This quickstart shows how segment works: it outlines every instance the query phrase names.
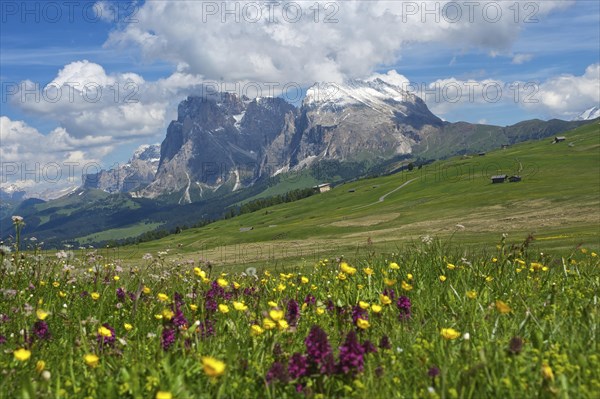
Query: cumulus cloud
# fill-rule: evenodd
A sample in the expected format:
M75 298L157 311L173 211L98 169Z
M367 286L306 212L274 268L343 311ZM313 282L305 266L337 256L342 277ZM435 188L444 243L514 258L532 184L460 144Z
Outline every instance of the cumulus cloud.
M62 68L51 82L45 86L29 81L23 81L10 88L10 101L21 109L58 121L73 137L98 136L110 136L115 140L127 140L154 136L164 133L164 128L172 115L166 115L172 103L180 100L183 93L192 90L203 81L199 76L177 71L168 77L147 83L140 75L131 72L108 75L101 65L84 60L73 62Z
M82 174L96 172L99 168L101 159L114 149L111 137L107 136L90 136L79 138L73 137L63 128L56 128L47 134L43 134L23 121L14 121L5 116L0 116L0 160L0 187L14 186L22 188L35 186L37 192L48 190L56 192L64 188L80 185Z
M530 61L534 58L532 54L523 53L513 55L512 64L519 65Z
M600 64L594 64L587 67L585 71L582 75L578 76L567 74L551 78L540 84L534 97L538 101L525 102L524 106L529 109L535 110L541 112L550 117L557 117L566 119L570 119L578 115L583 111L593 106L600 104Z
M303 85L318 81L339 83L342 79L368 76L375 70L398 60L407 44L440 43L459 50L478 48L494 54L510 54L510 46L517 38L527 16L538 18L557 9L569 6L573 1L515 2L484 1L479 2L430 1L426 2L391 1L356 1L330 2L244 2L236 1L202 2L144 2L136 16L137 22L125 25L112 33L106 45L135 46L145 58L152 60L163 60L186 66L186 72L203 76L208 79L229 81L294 82ZM516 15L517 7L521 12Z

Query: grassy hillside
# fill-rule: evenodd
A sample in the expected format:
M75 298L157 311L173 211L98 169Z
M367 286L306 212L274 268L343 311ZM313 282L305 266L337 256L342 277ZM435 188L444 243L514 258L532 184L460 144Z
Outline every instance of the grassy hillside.
M520 144L490 152L484 156L470 155L433 163L422 168L378 178L362 180L338 186L331 191L293 203L280 205L147 243L125 251L135 258L146 252L155 252L170 248L169 257L208 259L218 265L237 265L281 263L285 259L311 261L321 255L333 256L377 249L393 250L398 244L420 239L424 236L446 237L467 244L498 242L504 232L511 242L521 241L531 233L536 239L535 244L544 250L555 250L573 247L581 243L596 250L599 246L600 202L600 145L599 126L597 122L563 134L567 142L552 144L550 139ZM490 176L497 174L519 174L523 180L517 183L490 184Z

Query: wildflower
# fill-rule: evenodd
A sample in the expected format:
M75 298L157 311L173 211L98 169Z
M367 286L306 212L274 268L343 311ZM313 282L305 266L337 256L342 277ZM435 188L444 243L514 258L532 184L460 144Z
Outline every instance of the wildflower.
M288 369L289 376L293 379L297 379L302 377L306 375L308 371L308 361L307 357L299 353L295 353L289 358Z
M287 371L282 363L276 360L272 365L266 374L265 378L268 384L274 381L279 381L284 383L288 383L288 375Z
M380 305L374 304L372 305L371 306L371 310L375 313L380 313L382 311L382 307Z
M228 286L228 281L222 278L218 278L217 281L218 286L222 288L224 288Z
M289 325L287 321L285 320L278 320L277 323L279 329L282 330L287 330L289 327Z
M327 357L332 354L331 348L329 343L327 334L318 326L314 325L311 329L308 336L305 340L306 351L309 358L318 365L323 365L325 362Z
M163 293L159 293L157 296L158 300L162 302L165 302L169 300L169 296Z
M233 305L234 309L240 311L244 311L248 309L248 307L242 302L233 301Z
M370 325L369 321L361 318L358 318L356 322L357 327L364 330L370 327Z
M399 318L400 320L407 319L411 317L411 308L412 304L409 298L405 296L400 296L397 301L396 304L400 312Z
M202 278L206 278L206 273L198 267L193 268L195 275Z
M277 325L274 321L268 318L264 318L263 321L263 326L262 326L265 330L269 330L274 329Z
M41 373L44 371L45 367L45 361L43 360L37 360L35 368L36 372Z
M455 265L451 263L447 263L447 269L449 270L453 270L457 267Z
M491 276L487 276L485 279L486 282L490 282L493 281L493 277Z
M433 378L437 377L440 373L440 369L436 366L435 365L431 367L430 367L428 371L428 376L432 378Z
M323 308L319 307L316 309L316 313L319 315L321 315L325 313L325 310Z
M104 323L98 330L97 339L98 342L103 345L110 345L114 344L116 335L114 330L108 323Z
M473 290L470 290L466 292L466 296L470 299L475 299L477 296L477 292Z
M155 397L155 399L172 399L173 397L173 396L170 392L164 391L158 391Z
M224 374L226 367L225 363L219 360L212 357L204 356L206 357L202 357L202 361L204 373L211 378L215 378L220 376Z
M439 279L441 282L445 282L447 278L445 277L447 276L441 275L440 274Z
M258 336L260 335L265 331L258 325L255 324L251 326L251 335L254 336Z
M407 279L410 281L412 281L414 277L411 273L408 273L407 275Z
M172 310L168 309L164 309L162 312L162 318L167 320L171 320L174 316L174 312Z
M117 275L116 274L113 278L114 281L116 282L120 280L120 277Z
M269 301L267 304L271 307L277 308L278 306L278 304L277 303L273 301Z
M363 269L364 273L368 276L371 276L373 273L373 269L372 269L369 267Z
M543 379L551 381L554 381L554 376L552 368L546 363L545 362L542 366L541 371Z
M358 305L360 308L365 310L369 308L369 303L363 301L359 301Z
M406 281L402 281L401 288L406 291L409 291L413 289L413 287L412 285L407 283Z
M499 260L495 257L493 257L492 260L493 263L495 263Z
M19 348L13 352L14 358L19 361L27 361L31 356L31 352L28 350L23 348Z
M509 305L504 302L500 300L497 300L495 303L496 309L502 314L506 314L511 312L512 310Z
M236 289L236 290L240 288L242 286L239 283L235 282L232 283L234 289Z
M51 336L48 325L45 321L38 320L38 321L34 323L33 330L33 334L37 336L40 339L49 339Z
M398 270L400 268L398 264L396 262L392 262L389 264L389 268L393 270Z
M219 312L223 313L225 314L229 312L229 307L225 304L219 304L218 307Z
M353 267L349 265L349 264L345 262L341 262L340 265L340 270L344 273L348 275L353 275L355 274L357 270Z
M388 305L392 303L392 301L389 296L388 296L384 294L380 294L380 302L384 305Z
M193 312L197 311L198 307L198 306L194 304L190 304L189 306L190 308Z
M357 335L354 331L350 331L347 336L344 342L339 349L339 361L337 366L340 371L344 374L360 372L363 370L364 362L364 356L365 350L363 346L359 343Z
M277 286L277 290L280 292L284 291L286 289L286 285L285 284L281 284L281 283Z
M509 343L509 347L508 349L510 353L517 355L522 352L523 345L524 343L521 337L512 337Z
M269 311L269 316L272 320L277 321L283 319L284 315L284 313L282 310L278 310L272 309L274 310Z
M89 367L96 368L99 363L99 358L97 355L93 354L87 354L84 356L84 360L87 366Z
M175 341L176 337L176 329L166 328L162 330L161 343L162 348L166 351L167 350L172 346Z
M309 283L309 279L307 277L303 276L301 278L301 282L302 284L306 284Z
M387 349L387 350L391 349L391 344L388 336L386 335L385 335L380 338L379 347L381 349Z
M444 339L449 340L453 340L461 336L460 332L457 331L451 328L442 328L441 330L441 334Z
M130 331L134 328L133 327L132 325L128 323L124 323L124 328L126 331Z
M339 274L338 272L337 279L341 281L345 281L347 279L347 275L342 272L340 272Z
M36 315L39 320L45 320L49 314L49 313L41 309L37 309L36 311Z
M142 290L143 293L147 295L151 293L151 289L149 287L145 286L144 286Z
M287 310L285 318L289 325L294 326L296 326L299 318L300 316L300 312L298 304L298 302L293 299L292 299L288 302L287 306Z

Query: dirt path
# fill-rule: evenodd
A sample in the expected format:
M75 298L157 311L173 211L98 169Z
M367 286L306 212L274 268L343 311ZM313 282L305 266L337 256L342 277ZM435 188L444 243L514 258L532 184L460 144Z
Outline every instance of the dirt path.
M384 202L386 197L394 193L407 185L417 179L418 178L414 178L412 179L407 181L401 185L389 192L381 196L376 202L358 207L353 209L359 209L371 206L379 203Z

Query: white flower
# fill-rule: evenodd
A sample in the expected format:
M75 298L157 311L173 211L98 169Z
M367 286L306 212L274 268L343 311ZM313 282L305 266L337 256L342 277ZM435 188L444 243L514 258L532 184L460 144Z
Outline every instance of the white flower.
M15 215L16 216L12 216L12 220L13 224L19 224L23 223L23 217Z
M463 339L466 340L470 340L470 335L467 331L465 334L464 332Z

